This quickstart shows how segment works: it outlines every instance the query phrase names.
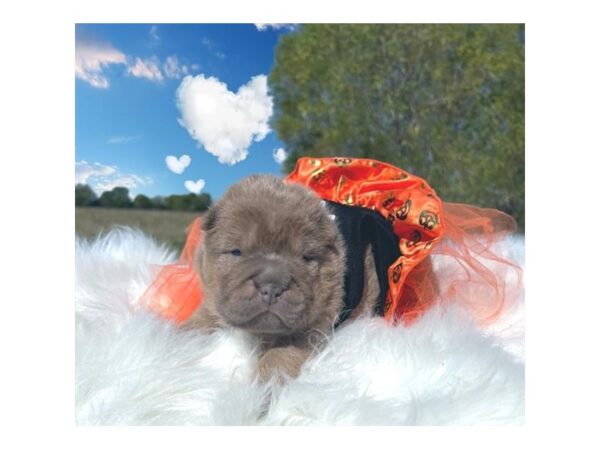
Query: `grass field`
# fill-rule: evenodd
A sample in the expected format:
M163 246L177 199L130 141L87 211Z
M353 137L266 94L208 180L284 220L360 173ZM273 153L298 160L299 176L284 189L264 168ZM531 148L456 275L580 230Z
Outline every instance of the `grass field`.
M182 249L186 236L186 227L201 213L193 212L126 209L92 208L75 208L75 224L76 234L86 238L93 238L101 233L105 233L115 226L127 226L140 229L157 240L168 244L176 249Z

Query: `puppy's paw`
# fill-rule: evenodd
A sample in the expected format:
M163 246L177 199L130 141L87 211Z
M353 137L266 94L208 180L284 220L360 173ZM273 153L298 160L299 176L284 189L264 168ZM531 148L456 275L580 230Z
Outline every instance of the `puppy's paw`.
M309 350L291 346L286 347L278 347L267 350L259 359L257 367L257 376L260 382L264 383L272 380L279 384L281 384L290 379L297 378L303 365L310 355Z

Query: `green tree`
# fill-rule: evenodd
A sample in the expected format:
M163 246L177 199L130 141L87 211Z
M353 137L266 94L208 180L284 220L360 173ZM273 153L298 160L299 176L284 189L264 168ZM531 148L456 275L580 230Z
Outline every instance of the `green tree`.
M165 197L161 196L156 196L152 198L153 209L157 209L162 210L167 209L167 205L166 202Z
M444 200L464 202L501 209L513 215L524 229L524 25L343 25L308 25L280 39L269 81L275 104L274 126L290 153L283 169L290 171L300 156L349 156L374 158L394 164L426 179Z
M75 189L75 206L92 206L97 199L95 192L91 188L91 187L86 184L76 184Z
M204 211L208 209L212 202L211 195L204 193L198 195L190 193L185 195L172 195L165 198L165 204L168 209L182 211Z
M197 195L191 194L194 196L191 202L191 207L193 211L205 211L212 205L212 200L210 194L206 193L201 194Z
M154 206L152 200L146 196L142 194L139 194L134 198L133 203L133 208L142 209L152 209Z
M116 187L109 191L104 191L100 197L99 202L100 206L106 207L119 208L130 208L132 205L128 189L124 187Z
M165 198L165 202L167 209L171 210L182 211L188 210L188 201L186 196L180 195L171 195Z

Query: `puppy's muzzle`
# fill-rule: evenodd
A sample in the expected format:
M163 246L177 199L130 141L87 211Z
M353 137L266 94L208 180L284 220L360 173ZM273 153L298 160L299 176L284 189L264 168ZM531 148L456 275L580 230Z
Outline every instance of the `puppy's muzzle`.
M259 273L253 278L254 283L261 300L269 305L276 303L280 298L284 292L288 290L291 279L291 275L284 265L279 264L275 261L264 261L261 265Z

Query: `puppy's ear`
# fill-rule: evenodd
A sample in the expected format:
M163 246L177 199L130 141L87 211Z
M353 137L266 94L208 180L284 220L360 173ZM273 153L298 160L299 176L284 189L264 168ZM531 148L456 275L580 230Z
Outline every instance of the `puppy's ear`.
M202 219L201 227L203 231L210 231L216 227L216 223L218 216L218 208L216 204L209 208L209 209Z

